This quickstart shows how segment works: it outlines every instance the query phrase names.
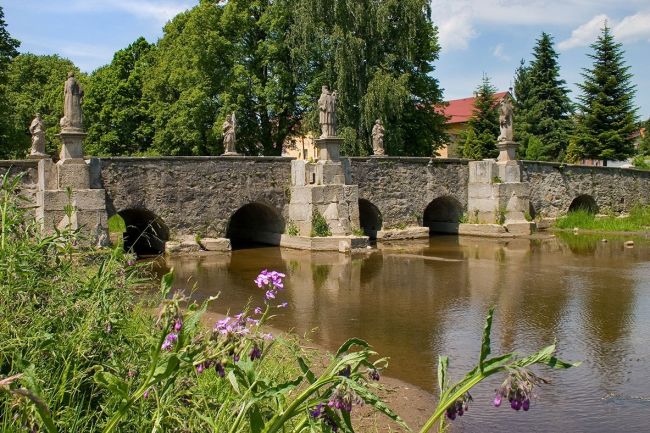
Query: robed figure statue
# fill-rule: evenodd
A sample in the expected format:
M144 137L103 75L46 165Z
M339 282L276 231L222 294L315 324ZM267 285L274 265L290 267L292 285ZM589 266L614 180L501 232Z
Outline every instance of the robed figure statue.
M511 101L509 97L505 96L500 103L499 115L500 133L498 140L499 143L514 142L513 123L513 106Z
M337 93L336 91L330 93L328 86L322 86L322 92L318 102L319 112L319 122L321 129L321 134L320 138L336 137L336 115Z
M384 141L384 137L385 129L381 120L377 119L373 127L372 132L372 140L373 154L376 156L385 156Z
M81 104L83 103L84 92L75 77L73 72L69 72L64 87L64 115L60 122L62 130L74 130L79 131L83 130L83 121Z
M32 157L46 157L45 149L46 145L45 126L40 113L37 113L30 126L29 129L32 139L32 145L30 155Z
M236 119L234 111L230 116L227 116L223 124L222 128L223 136L224 154L228 155L232 155L237 154L236 147Z

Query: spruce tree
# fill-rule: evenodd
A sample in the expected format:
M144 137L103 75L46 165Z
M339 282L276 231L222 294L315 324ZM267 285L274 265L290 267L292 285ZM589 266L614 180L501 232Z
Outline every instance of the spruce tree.
M595 44L590 45L594 52L588 56L594 61L591 69L585 69L583 73L584 82L578 85L582 92L578 99L581 112L579 128L576 133L576 143L586 158L601 159L606 163L607 160L624 160L634 154L634 147L632 135L635 129L636 110L633 103L636 88L631 82L632 75L624 61L624 54L621 43L616 43L609 27L605 24Z
M565 87L566 82L560 78L560 70L557 53L554 49L552 37L546 33L542 33L533 50L533 60L528 67L521 65L516 74L515 85L518 112L516 126L519 140L524 139L524 148L528 147L528 137L537 137L536 150L529 155L536 155L536 159L545 160L558 160L563 158L568 144L571 123L569 117L572 111L572 105L568 96L569 90Z
M498 105L494 95L496 90L494 86L492 85L488 76L484 75L481 85L477 88L472 117L469 121L469 129L467 135L468 139L471 133L475 135L470 144L466 144L463 154L464 158L479 159L496 157L498 153L496 144L499 133ZM467 148L469 153L464 153Z
M513 92L514 90L514 116L516 120L514 123L514 137L519 146L517 151L521 157L525 156L528 145L529 136L528 132L528 114L530 110L530 77L529 67L525 65L523 58L520 62L520 66L516 69L515 74Z

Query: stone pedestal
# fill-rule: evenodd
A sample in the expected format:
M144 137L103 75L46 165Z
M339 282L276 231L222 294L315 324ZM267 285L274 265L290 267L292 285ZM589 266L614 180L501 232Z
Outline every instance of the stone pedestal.
M340 161L340 148L343 142L343 138L333 137L328 138L320 138L315 140L315 144L318 151L318 161Z
M530 208L530 183L521 181L521 167L519 161L509 160L496 162L491 160L469 162L468 204L468 223L475 225L494 225L503 226L506 231L514 235L526 235L532 232L534 224L525 220ZM476 226L472 231L477 231ZM491 227L489 231L495 231Z
M327 160L314 163L308 163L303 160L293 160L292 165L292 175L291 198L289 206L289 224L295 226L300 236L310 236L312 229L312 218L315 212L320 213L326 220L333 236L347 236L359 229L358 186L348 184L349 173L346 177L347 164Z
M79 164L84 161L83 144L83 140L87 134L83 130L73 129L63 129L58 136L62 142L62 146L60 154L60 162L63 164Z
M518 146L518 143L511 141L505 141L497 143L497 148L500 152L497 159L499 162L516 161L516 150Z

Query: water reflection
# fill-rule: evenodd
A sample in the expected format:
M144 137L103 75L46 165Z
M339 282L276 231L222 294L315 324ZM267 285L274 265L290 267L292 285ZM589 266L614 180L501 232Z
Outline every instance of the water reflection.
M496 380L475 392L476 410L455 425L454 430L477 431L579 431L600 432L642 430L650 421L650 411L639 413L639 405L648 406L642 398L650 381L644 376L650 365L650 347L646 341L650 328L650 245L640 238L634 248L625 248L622 239L611 239L606 244L596 237L589 238L570 234L553 239L496 241L473 238L443 237L386 245L365 254L350 257L335 253L313 253L275 248L244 250L221 256L171 259L168 264L177 268L177 288L195 289L194 296L201 299L221 291L221 299L213 308L220 313L242 309L251 298L259 303L262 293L251 282L263 267L287 273L287 289L282 295L291 307L281 311L273 325L309 334L319 344L333 349L352 335L367 339L381 354L391 357L390 374L434 392L437 354L450 355L452 374L460 375L476 362L484 314L491 305L497 305L493 334L494 352L515 350L529 352L559 339L561 357L586 361L581 367L567 374L545 373L555 384L539 391L533 410L524 417L506 410L488 408Z

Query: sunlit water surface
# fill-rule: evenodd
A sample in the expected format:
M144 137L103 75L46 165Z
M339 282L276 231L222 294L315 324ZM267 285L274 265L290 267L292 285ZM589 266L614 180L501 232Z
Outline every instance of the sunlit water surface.
M228 255L169 259L166 265L177 269L176 287L194 291L196 300L220 293L219 301L211 306L217 313L238 312L252 298L255 306L261 302L262 292L252 281L263 267L287 273L286 288L279 299L290 303L271 324L275 327L308 335L316 343L333 350L352 335L368 340L380 354L391 357L390 375L436 393L436 368L438 354L449 355L451 376L456 380L476 363L485 313L491 305L497 306L492 335L493 353L516 350L525 354L557 341L560 358L584 363L578 368L563 372L539 370L552 384L539 388L529 413L490 406L495 389L503 378L483 383L472 393L475 400L467 415L454 422L453 431L488 432L617 432L650 431L650 242L637 238L635 248L625 248L623 239L589 238L570 234L551 239L498 241L473 238L435 237L425 241L407 241L352 257L336 253L316 253L276 248L261 248L235 251Z

